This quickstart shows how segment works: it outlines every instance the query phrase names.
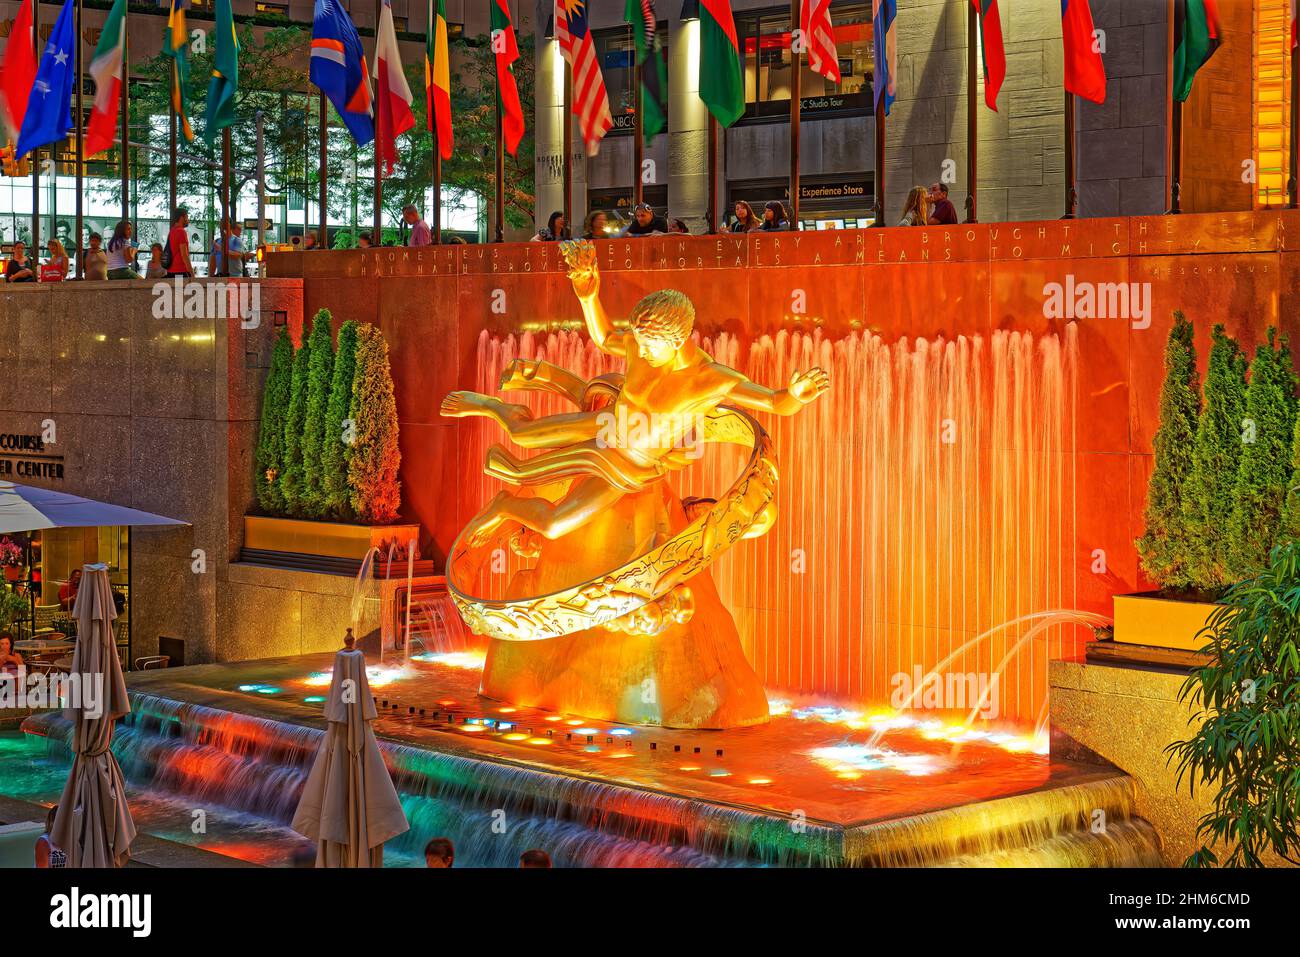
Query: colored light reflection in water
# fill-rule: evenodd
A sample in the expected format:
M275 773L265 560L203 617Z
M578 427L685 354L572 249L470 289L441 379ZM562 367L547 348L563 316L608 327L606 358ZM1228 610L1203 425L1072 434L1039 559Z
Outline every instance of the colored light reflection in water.
M373 665L366 668L368 684L373 688L385 687L404 678L411 677L413 673L411 669L390 667L381 665ZM312 672L302 682L311 687L328 687L332 680L332 669L322 671ZM240 686L240 690L246 690L246 686Z
M944 763L934 756L893 752L887 749L869 747L863 744L840 744L812 749L807 753L819 764L838 775L855 772L888 770L899 771L912 776L920 776L932 774L944 769Z
M425 662L445 665L451 667L472 670L482 670L487 653L479 650L466 650L440 653L428 652L412 656L411 661Z

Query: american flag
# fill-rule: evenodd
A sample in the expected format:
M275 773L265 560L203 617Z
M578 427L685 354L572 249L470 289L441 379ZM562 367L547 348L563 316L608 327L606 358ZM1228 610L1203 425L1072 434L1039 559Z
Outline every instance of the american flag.
M816 73L835 83L839 83L841 79L830 12L830 0L801 0L801 27L803 42L808 54L809 67Z
M587 0L555 0L554 12L555 34L564 57L571 69L575 115L579 117L583 137L588 155L597 155L600 141L613 124L605 83L596 56L593 41L588 28Z

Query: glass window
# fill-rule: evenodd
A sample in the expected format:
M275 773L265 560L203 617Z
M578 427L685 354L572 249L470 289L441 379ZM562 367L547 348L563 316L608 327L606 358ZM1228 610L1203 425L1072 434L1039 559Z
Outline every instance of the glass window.
M873 70L870 6L862 3L832 5L832 17L841 76L840 84L832 83L809 69L806 56L802 60L800 83L801 118L815 118L821 114L868 111L871 107L871 78ZM747 119L788 115L792 83L790 41L790 17L788 7L760 13L736 16L736 24L742 47Z
M631 26L626 26L620 29L593 32L593 40L605 82L614 123L611 133L628 132L635 128L635 86L636 72L634 68L635 45ZM666 23L659 23L658 30L661 55L667 65L667 47L668 27Z

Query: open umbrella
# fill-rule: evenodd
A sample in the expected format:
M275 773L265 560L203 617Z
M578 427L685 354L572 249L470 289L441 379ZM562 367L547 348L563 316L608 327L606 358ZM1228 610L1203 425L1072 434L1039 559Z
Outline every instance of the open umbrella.
M49 528L76 527L185 525L185 522L131 508L101 502L61 492L0 480L0 534Z
M78 639L71 666L71 675L79 678L83 688L93 682L100 691L92 698L84 693L79 701L68 701L63 715L74 723L71 739L73 765L59 801L59 807L51 835L52 842L66 853L69 867L125 867L136 831L128 806L123 775L110 748L116 719L131 710L112 632L116 611L105 564L86 564L73 611L78 623ZM94 705L95 711L86 710L87 703Z
M328 725L292 823L293 829L318 843L316 867L381 867L384 842L408 830L409 826L370 724L378 715L368 684L363 653L353 649L349 630L348 646L336 654L329 696L324 710Z

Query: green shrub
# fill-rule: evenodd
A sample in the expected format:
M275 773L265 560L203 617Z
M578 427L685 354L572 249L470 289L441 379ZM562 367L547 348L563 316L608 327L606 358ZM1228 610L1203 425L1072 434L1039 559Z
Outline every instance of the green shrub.
M1203 591L1217 591L1234 582L1228 536L1224 533L1229 527L1234 509L1236 479L1243 446L1242 421L1245 415L1247 358L1234 340L1226 335L1222 324L1215 324L1212 334L1212 342L1204 388L1204 400L1193 444L1191 469L1184 498L1187 541L1189 546L1188 569L1191 586Z
M1267 342L1258 344L1250 370L1250 382L1247 390L1242 435L1243 444L1234 492L1235 504L1228 530L1232 575L1239 580L1257 574L1268 563L1270 551L1279 534L1283 509L1291 482L1296 422L1296 377L1287 340L1270 327Z
M351 320L344 323L339 329L321 453L322 484L324 491L324 513L329 517L345 520L354 518L348 476L352 451L350 409L355 374L358 337L358 324Z
M301 440L305 423L310 365L310 341L304 332L302 344L295 354L291 384L289 410L284 422L284 468L281 478L281 493L286 514L301 518L305 513L302 497L305 476Z
M309 517L322 517L327 509L322 459L334 360L330 312L322 308L314 318L309 339L310 352L306 404L302 431L301 450L303 469L303 482L300 497L303 514Z
M282 327L274 347L263 396L258 444L255 450L255 486L257 501L261 510L270 515L283 514L285 506L279 479L284 468L285 437L284 426L289 409L293 370L293 345L287 327Z
M1143 567L1149 577L1163 588L1180 589L1190 585L1188 561L1190 536L1185 522L1187 485L1192 466L1192 451L1199 417L1200 395L1192 325L1178 310L1166 344L1164 363L1166 373L1160 396L1160 421L1154 441L1155 464L1148 488L1144 535L1136 542Z
M357 329L356 366L349 417L354 421L355 437L348 473L353 511L361 521L374 524L390 523L396 519L400 505L398 426L393 383L389 366L387 343L379 329L365 323Z
M1274 548L1260 576L1232 585L1202 632L1212 661L1194 672L1183 685L1180 699L1195 708L1199 727L1189 740L1175 742L1166 749L1170 762L1177 760L1178 785L1186 781L1193 796L1198 785L1213 790L1214 807L1198 821L1197 836L1203 846L1186 861L1189 866L1260 866L1270 851L1294 863L1300 863L1300 602L1300 543L1290 541ZM1213 848L1221 846L1229 852L1222 862Z

